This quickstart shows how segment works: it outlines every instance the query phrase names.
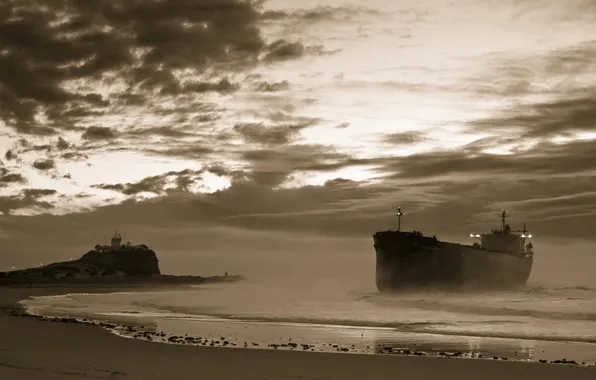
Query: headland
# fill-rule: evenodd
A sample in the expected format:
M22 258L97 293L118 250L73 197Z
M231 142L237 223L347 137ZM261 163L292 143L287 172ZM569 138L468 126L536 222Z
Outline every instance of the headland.
M94 249L83 254L79 259L52 263L48 265L5 272L0 272L0 286L13 285L41 286L70 285L111 285L115 286L172 285L188 285L209 283L235 282L245 280L243 275L229 275L208 277L189 275L170 275L162 274L159 265L159 260L155 251L144 244L134 245L129 241L125 244L121 244L121 235L116 231L109 245L95 245Z

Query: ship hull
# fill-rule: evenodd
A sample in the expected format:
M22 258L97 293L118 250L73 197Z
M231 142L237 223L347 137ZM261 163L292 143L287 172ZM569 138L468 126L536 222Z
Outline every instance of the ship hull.
M477 247L447 242L442 242L437 239L392 231L386 231L373 235L376 254L376 285L380 292L390 292L418 288L436 288L495 289L509 289L525 285L531 273L533 262L533 255L521 255L509 252L487 250Z

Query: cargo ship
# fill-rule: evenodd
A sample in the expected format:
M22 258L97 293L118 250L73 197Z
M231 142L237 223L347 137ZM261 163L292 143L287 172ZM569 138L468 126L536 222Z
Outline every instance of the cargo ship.
M510 226L505 222L508 215L505 210L499 214L501 221L501 228L492 230L488 233L471 233L470 238L474 241L469 245L441 241L435 236L425 236L419 231L406 232L401 230L401 219L404 214L399 207L397 212L398 224L397 230L381 231L375 233L373 237L376 254L376 286L381 293L420 288L475 289L506 289L524 286L529 278L533 264L533 246L530 240L533 236L527 231L525 222L522 230L512 231Z

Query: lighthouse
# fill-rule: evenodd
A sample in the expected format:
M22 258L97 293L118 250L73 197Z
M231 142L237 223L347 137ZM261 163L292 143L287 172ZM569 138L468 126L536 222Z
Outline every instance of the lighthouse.
M111 245L112 249L119 249L121 246L121 236L116 229L114 236L111 239Z

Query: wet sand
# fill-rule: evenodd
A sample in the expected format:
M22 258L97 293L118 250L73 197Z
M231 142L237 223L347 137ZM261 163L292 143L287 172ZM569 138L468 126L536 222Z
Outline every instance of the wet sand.
M576 379L596 379L596 368L566 364L548 364L487 359L465 359L446 357L428 357L393 355L369 355L279 350L258 350L238 348L156 343L145 339L124 339L96 326L77 323L59 323L31 318L10 316L18 306L17 302L30 296L60 294L75 292L108 292L137 290L130 288L104 286L81 288L56 287L38 288L0 288L0 306L4 309L0 316L0 379L196 379L201 377L211 379L284 379L288 378L360 380L367 377L379 378L432 379L499 379L523 376L524 379L558 379L566 377Z

